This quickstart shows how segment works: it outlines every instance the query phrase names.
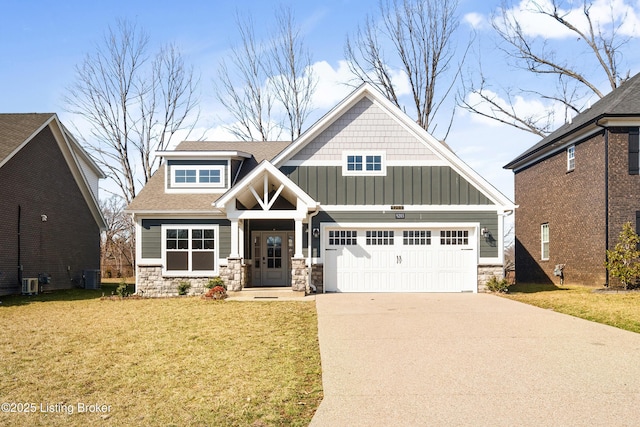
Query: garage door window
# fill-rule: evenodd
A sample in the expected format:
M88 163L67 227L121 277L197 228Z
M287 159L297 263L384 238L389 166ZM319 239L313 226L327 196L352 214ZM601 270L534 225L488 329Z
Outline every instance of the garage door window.
M442 230L440 233L440 245L468 245L468 231L464 230Z
M403 245L431 245L431 231L425 230L404 230L403 233Z
M394 245L394 231L390 230L367 230L366 233L366 245Z
M329 245L357 245L357 230L329 230Z

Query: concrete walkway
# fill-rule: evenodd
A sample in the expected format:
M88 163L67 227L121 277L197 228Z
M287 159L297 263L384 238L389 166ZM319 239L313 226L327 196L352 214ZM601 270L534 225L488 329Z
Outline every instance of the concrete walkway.
M310 426L640 426L640 335L486 294L323 294L316 297L323 376L324 398Z

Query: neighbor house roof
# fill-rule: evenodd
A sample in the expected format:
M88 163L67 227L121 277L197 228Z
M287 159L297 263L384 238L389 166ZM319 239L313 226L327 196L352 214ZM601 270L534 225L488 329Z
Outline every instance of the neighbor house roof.
M101 229L106 229L106 223L99 207L98 196L92 189L81 163L91 168L98 178L105 178L104 174L91 158L62 124L55 113L0 113L0 168L11 159L41 131L48 126L53 134L75 180L96 222Z
M165 192L165 169L162 164L127 208L127 211L145 211L152 212L156 211L169 212L210 212L215 209L211 205L223 194L197 194L175 193L169 194ZM185 141L177 145L175 151L184 151L209 153L238 151L252 154L251 158L245 160L239 175L238 179L244 177L260 163L264 160L270 160L291 143L280 141L274 142L218 141Z
M24 143L43 128L54 115L53 113L33 113L29 114L0 114L0 167L18 151Z
M591 107L574 117L570 122L565 124L508 163L504 168L515 169L536 159L547 155L569 143L576 134L585 135L591 130L600 130L599 124L604 126L604 119L621 119L640 116L640 73L635 75L595 103Z

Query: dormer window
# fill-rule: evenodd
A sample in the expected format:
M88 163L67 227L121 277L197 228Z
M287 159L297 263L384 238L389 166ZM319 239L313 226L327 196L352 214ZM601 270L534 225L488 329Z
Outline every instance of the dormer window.
M386 157L384 152L345 152L343 155L343 175L347 176L368 175L386 175L386 165L385 163Z
M196 183L196 170L180 169L175 170L174 181L175 184L179 184Z
M175 166L173 169L172 186L179 187L220 187L223 185L222 181L223 167L219 166Z

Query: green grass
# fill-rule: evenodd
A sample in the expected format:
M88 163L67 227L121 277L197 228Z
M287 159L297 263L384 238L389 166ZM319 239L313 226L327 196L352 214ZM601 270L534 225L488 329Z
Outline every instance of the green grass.
M594 288L574 286L566 286L519 284L510 286L508 294L501 294L501 296L536 306L596 322L605 324L634 332L640 333L640 292L617 292L613 291L608 293L596 292Z
M0 413L0 425L36 426L41 425L79 426L100 424L114 426L159 425L167 426L308 425L322 398L321 372L315 304L308 302L256 302L206 301L196 297L130 300L100 300L102 293L110 296L115 284L98 291L73 290L28 297L1 297L0 318L4 329L0 341L0 403L36 403L36 413ZM108 413L77 413L79 403L107 405L111 407ZM41 413L41 405L62 408L67 408L61 412Z

